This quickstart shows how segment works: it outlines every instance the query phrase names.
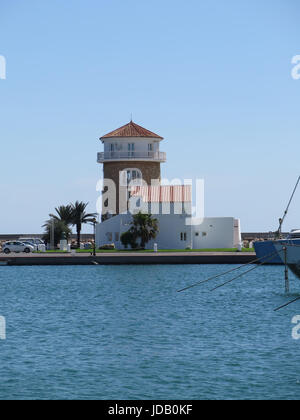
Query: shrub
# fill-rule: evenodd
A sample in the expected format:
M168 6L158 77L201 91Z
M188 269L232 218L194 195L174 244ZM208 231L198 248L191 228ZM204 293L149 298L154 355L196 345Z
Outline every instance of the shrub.
M131 231L127 231L122 234L120 238L122 244L124 245L125 249L127 249L129 245L130 245L132 249L136 249L138 245L136 241L136 235Z
M115 244L107 244L102 246L98 249L103 250L114 250L116 249Z

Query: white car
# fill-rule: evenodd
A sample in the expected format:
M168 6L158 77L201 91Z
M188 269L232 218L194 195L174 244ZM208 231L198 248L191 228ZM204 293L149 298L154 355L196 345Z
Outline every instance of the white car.
M23 243L32 243L30 244L38 246L40 245L44 245L44 241L40 240L42 239L37 238L21 237L17 240Z
M2 251L6 254L8 254L12 252L15 253L22 253L20 252L30 253L34 251L34 246L29 244L30 243L25 243L17 241L11 241L13 242L8 242L3 245L2 247Z

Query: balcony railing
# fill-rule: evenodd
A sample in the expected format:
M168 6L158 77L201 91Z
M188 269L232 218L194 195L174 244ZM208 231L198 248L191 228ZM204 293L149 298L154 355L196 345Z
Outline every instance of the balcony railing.
M151 151L145 152L132 151L120 152L114 152L110 151L108 152L104 152L98 153L98 160L97 158L98 163L103 163L109 161L125 161L136 160L164 162L166 161L166 152L155 152Z

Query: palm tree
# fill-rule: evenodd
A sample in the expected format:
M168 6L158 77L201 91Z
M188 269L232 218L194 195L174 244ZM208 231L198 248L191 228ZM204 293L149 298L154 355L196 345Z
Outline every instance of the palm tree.
M80 245L81 235L82 225L87 223L94 224L97 214L95 213L86 213L85 211L89 203L87 203L76 201L75 204L71 204L72 212L72 223L75 227L76 225L77 241L77 246L79 249Z
M45 222L45 224L41 227L45 227L45 232L43 238L44 241L49 244L51 240L52 230L54 227L54 246L56 247L64 235L68 241L68 239L72 233L70 228L66 225L66 223L61 220L53 218ZM54 221L54 225L53 227L53 223Z
M63 205L56 208L55 209L55 210L57 214L56 215L50 214L49 216L54 219L57 220L59 220L63 222L68 226L72 225L73 223L73 214L72 205L70 204L66 206Z
M155 239L159 231L158 220L152 217L152 215L146 214L140 212L133 216L132 228L131 226L130 232L137 238L140 238L141 242L140 243L141 248L145 248L145 246L150 240Z

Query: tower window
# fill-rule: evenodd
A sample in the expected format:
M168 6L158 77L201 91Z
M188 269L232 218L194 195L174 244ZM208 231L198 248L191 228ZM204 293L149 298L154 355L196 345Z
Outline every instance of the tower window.
M141 171L138 169L127 169L126 171L127 177L126 175L127 181L127 185L128 185L132 182L133 182L137 185L141 185L142 175Z
M123 187L127 187L130 183L134 182L134 184L138 186L142 186L142 173L139 169L135 168L131 168L133 169L126 169L122 171L120 171L119 180L120 178L120 185Z
M122 144L118 143L110 143L109 146L110 153L111 152L121 151L123 147L122 148Z
M135 145L134 143L129 143L128 146L128 151L129 157L134 157Z
M141 175L140 171L136 170L133 170L131 174L132 180L135 180L140 178L141 176Z
M150 143L148 145L148 156L151 158L153 154L153 145L154 144Z

